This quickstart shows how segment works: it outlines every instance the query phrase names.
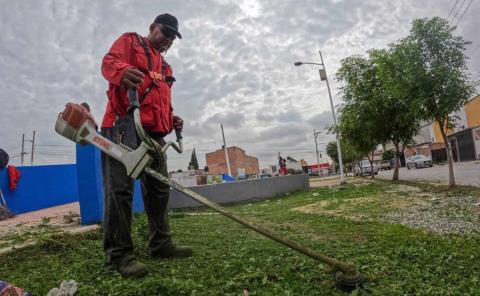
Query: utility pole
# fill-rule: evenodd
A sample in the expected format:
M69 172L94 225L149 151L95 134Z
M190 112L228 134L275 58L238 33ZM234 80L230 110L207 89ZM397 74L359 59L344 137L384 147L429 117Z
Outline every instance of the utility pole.
M32 138L31 140L27 139L25 139L25 134L22 134L22 141L21 160L21 164L23 167L24 163L24 156L28 154L29 153L25 152L25 142L31 142L31 165L33 165L34 159L35 140L35 131L34 129Z
M24 163L24 156L25 154L24 149L25 135L23 132L22 137L22 141L21 156L21 164L23 167Z
M32 142L31 140L32 144L31 149L31 165L33 165L34 158L34 154L35 138L35 129L33 132Z
M319 54L321 59L321 63L324 69L320 69L319 72L321 81L325 80L327 85L328 92L331 106L333 119L334 122L334 126L336 133L337 148L339 160L340 174L341 184L345 184L343 168L343 163L341 151L341 138L338 132L337 128L337 124L334 106L333 104L331 92L328 79L326 72L326 68L323 59L321 51L319 49Z
M317 142L317 138L318 134L322 133L320 132L316 132L314 128L314 133L313 133L314 135L316 151L317 162L318 176L321 176L320 169L320 162L318 148Z
M227 147L224 134L223 124L221 124L222 138L223 136L224 149L226 160L227 168L229 177L230 176L232 176L229 160L228 151L227 152Z

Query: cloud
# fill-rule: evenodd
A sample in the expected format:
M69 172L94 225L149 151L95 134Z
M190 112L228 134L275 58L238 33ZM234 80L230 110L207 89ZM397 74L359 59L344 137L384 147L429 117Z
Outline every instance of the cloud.
M297 159L315 160L312 129L322 129L331 122L330 105L325 83L319 80L317 67L311 66L293 67L295 61L319 62L318 48L322 50L335 105L341 103L337 83L333 78L341 59L356 53L362 53L371 48L381 48L407 34L413 18L438 15L447 16L453 4L446 0L405 0L393 1L359 0L241 1L219 0L193 1L164 1L158 10L147 0L85 1L27 0L23 1L4 1L0 15L1 34L0 39L0 107L0 146L15 155L19 153L22 132L28 135L36 129L38 144L52 144L51 149L38 148L38 163L73 162L75 155L73 145L55 133L53 129L56 117L67 101L89 101L96 119L101 122L106 103L105 91L107 84L100 73L101 60L113 41L124 32L137 32L146 36L149 25L158 13L169 12L178 17L183 38L177 41L165 57L173 68L177 81L173 88L173 111L185 119L185 155L168 154L170 169L185 168L189 160L189 151L197 146L200 165L204 164L204 153L218 148L222 140L218 125L223 122L228 144L234 144L259 157L261 166L276 162L276 152L287 153ZM469 39L478 42L477 34L479 5L474 3L460 24L459 31ZM472 55L471 64L478 69L480 58L480 49Z

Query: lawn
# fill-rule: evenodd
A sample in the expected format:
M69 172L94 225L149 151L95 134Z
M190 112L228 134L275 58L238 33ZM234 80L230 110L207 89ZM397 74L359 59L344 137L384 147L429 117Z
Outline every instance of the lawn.
M480 189L464 187L448 192L444 187L410 183L373 182L321 188L275 198L263 202L235 205L228 207L242 216L267 226L288 237L335 258L354 263L367 277L363 288L354 292L360 295L479 295L480 259L480 236L478 228ZM149 266L151 274L143 280L126 280L107 268L102 250L102 232L93 232L74 237L65 235L43 236L41 244L0 257L0 279L13 283L37 295L44 295L64 279L72 279L80 283L78 295L344 295L335 288L332 275L324 273L324 266L240 226L213 212L204 210L172 212L170 218L175 240L180 243L191 245L195 252L193 258L180 260L153 260L146 255L146 242L148 234L145 215L137 215L134 220L133 233L137 256Z

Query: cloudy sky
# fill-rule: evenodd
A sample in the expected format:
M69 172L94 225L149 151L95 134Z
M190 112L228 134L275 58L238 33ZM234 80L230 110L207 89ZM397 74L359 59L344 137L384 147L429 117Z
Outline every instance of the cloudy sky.
M296 0L284 1L231 0L148 1L130 0L100 1L18 1L0 0L1 7L0 16L0 147L8 151L14 164L19 164L22 132L29 139L36 129L36 164L70 163L75 161L74 145L54 133L54 121L66 102L89 102L98 121L102 118L106 102L105 92L107 85L100 72L101 60L114 40L123 33L134 31L146 36L150 24L157 14L168 12L178 17L183 40L177 40L166 56L173 68L177 81L173 89L174 112L186 120L184 136L186 152L182 155L169 153L169 169L185 168L189 161L191 151L195 146L201 167L205 164L205 153L220 148L221 140L220 122L224 125L228 145L236 145L246 150L248 154L259 157L261 167L276 163L277 152L299 159L303 158L310 162L315 160L313 129L322 130L332 122L330 107L326 85L319 82L318 69L313 66L293 67L295 61L319 62L318 50L322 50L336 105L342 102L333 78L341 59L353 54L363 53L370 48L382 48L407 34L413 18L437 16L448 17L455 0ZM475 33L480 24L480 0L458 0L457 8L463 3L462 10L451 12L452 24L458 23L458 32L473 42L467 53L471 56L470 64L474 75L480 72L480 37ZM320 135L320 143L328 142L333 137Z

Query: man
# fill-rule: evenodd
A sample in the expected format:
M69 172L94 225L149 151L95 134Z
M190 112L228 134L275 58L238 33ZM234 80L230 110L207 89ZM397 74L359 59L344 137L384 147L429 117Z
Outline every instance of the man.
M127 92L129 88L136 88L141 102L140 111L142 125L151 138L163 145L165 136L175 129L182 130L184 120L172 114L171 97L171 88L174 81L171 67L165 61L162 55L170 48L174 40L182 37L178 30L178 20L170 14L160 14L149 27L149 34L146 38L134 33L126 33L116 40L102 62L102 74L109 83L107 94L108 102L102 125L102 134L113 141L136 149L139 143L132 117L127 114L129 103ZM131 235L133 180L128 178L124 165L103 153L102 158L105 198L104 209L104 247L108 263L119 271L123 277L137 278L145 276L148 272L146 266L134 257ZM191 248L175 246L172 242L169 228L167 206L170 187L144 174L141 176L142 194L149 227L149 252L152 257L161 258L190 257L192 253ZM167 176L166 156L154 154L153 168Z

